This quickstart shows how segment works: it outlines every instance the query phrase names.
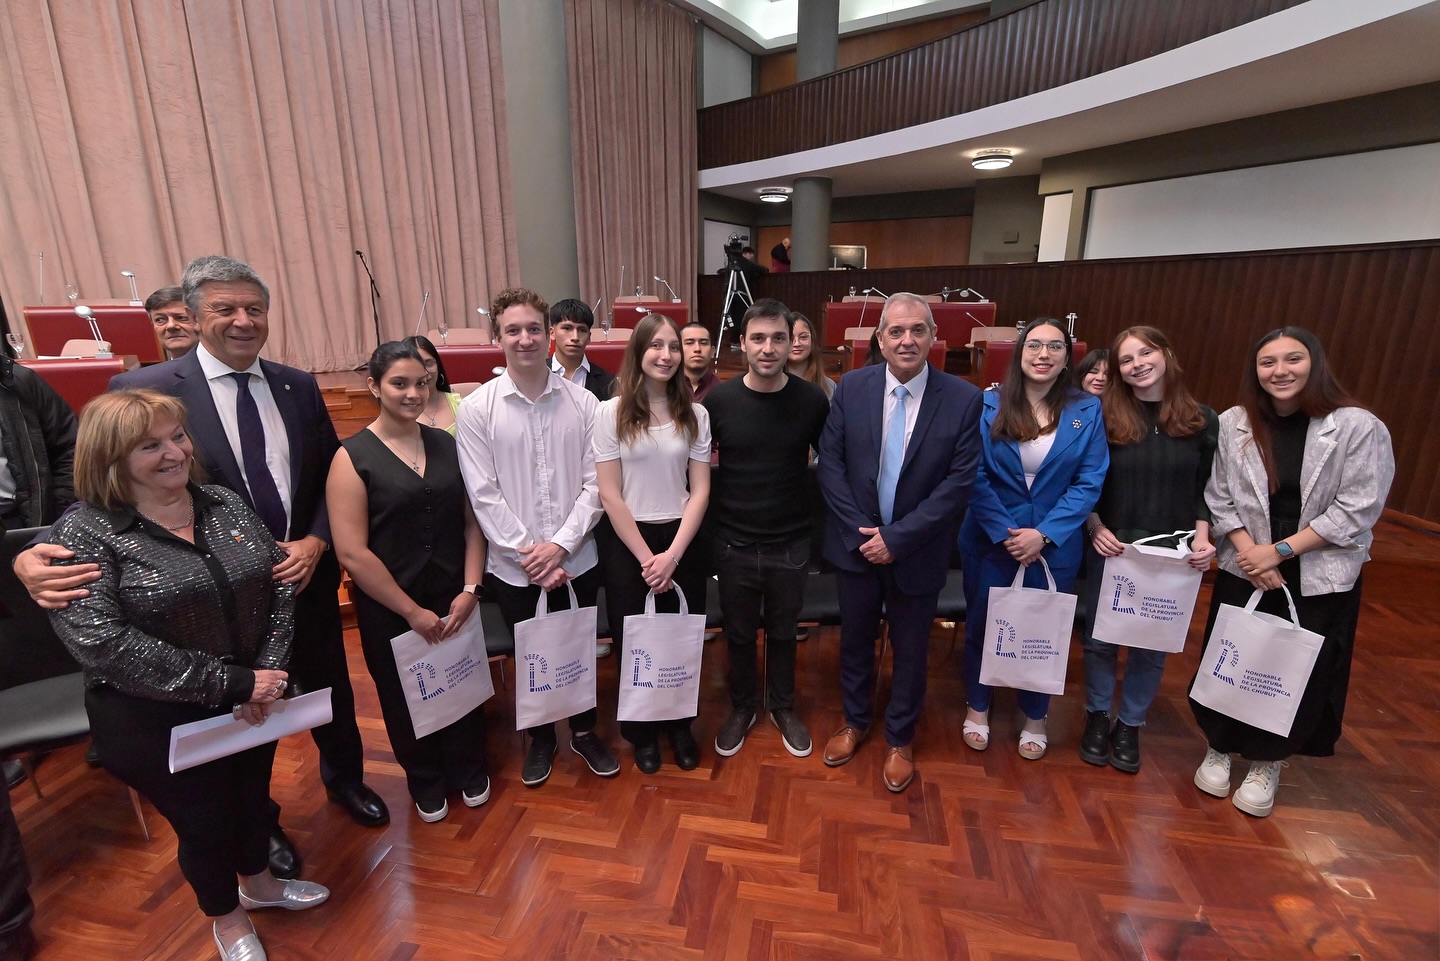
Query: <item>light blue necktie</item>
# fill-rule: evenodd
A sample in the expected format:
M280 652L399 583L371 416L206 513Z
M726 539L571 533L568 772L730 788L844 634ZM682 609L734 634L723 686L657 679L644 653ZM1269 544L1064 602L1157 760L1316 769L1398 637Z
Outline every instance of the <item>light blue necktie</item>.
M896 401L887 426L878 482L880 511L882 522L887 525L892 522L896 489L905 451L906 405L908 390L903 384L894 389Z

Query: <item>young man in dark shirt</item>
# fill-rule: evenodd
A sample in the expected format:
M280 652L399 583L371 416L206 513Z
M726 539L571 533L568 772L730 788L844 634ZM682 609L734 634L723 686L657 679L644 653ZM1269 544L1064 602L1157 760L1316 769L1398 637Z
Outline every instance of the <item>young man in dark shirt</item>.
M705 399L719 461L709 503L715 532L720 599L728 645L732 712L717 734L715 749L723 757L737 753L760 708L757 661L757 632L763 626L766 632L766 707L789 752L801 758L810 754L813 742L793 709L797 619L803 603L810 544L807 473L811 449L817 446L830 406L821 388L785 373L793 327L786 306L767 297L747 309L738 331L748 368L746 375L717 385Z

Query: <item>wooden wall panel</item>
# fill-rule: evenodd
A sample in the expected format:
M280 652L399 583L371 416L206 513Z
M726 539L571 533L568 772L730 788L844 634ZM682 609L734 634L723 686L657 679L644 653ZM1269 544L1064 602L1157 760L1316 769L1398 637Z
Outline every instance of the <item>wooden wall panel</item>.
M773 296L816 319L826 299L839 299L850 285L927 293L973 286L998 304L997 322L1008 326L1042 316L1078 315L1077 335L1096 345L1106 344L1124 327L1145 323L1163 328L1172 338L1195 394L1220 411L1234 403L1244 356L1260 334L1283 325L1305 326L1320 335L1342 382L1387 422L1396 444L1397 478L1388 503L1392 509L1440 523L1440 335L1440 240L1427 242L1195 256L1015 265L771 274L758 283L755 296ZM713 326L720 313L723 284L712 276L700 278L697 317Z
M705 169L782 155L870 136L979 109L1112 70L1296 5L1306 0L1207 0L1189 3L1172 0L1045 0L969 26L940 39L760 96L699 110L698 167Z
M939 266L970 261L971 216L950 216L832 223L829 240L833 244L859 244L867 246L868 265L873 269L886 269L904 265L914 267ZM769 251L792 231L789 225L760 227L755 245L759 262L769 267Z

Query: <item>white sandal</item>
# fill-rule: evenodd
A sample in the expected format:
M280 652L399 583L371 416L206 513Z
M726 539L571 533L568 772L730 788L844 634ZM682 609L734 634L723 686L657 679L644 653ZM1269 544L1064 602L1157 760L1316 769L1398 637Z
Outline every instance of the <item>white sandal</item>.
M1028 760L1039 760L1044 756L1048 748L1047 732L1026 731L1022 729L1019 738L1018 751L1021 756Z
M982 724L968 719L963 722L962 731L962 739L967 746L976 751L983 751L988 749L990 729L988 723ZM978 743L969 739L972 734L978 738Z

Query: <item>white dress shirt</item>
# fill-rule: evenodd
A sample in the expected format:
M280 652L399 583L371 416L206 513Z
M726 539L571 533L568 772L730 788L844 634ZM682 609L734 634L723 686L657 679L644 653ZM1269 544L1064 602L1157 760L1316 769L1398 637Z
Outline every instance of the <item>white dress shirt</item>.
M908 446L916 424L921 404L928 380L928 362L909 382L903 385L909 394L906 400L905 417L905 442L903 450L908 452ZM894 390L902 385L886 364L885 381L885 393L882 414L882 434L880 446L880 460L883 464L886 439L888 435L890 420L898 400Z
M531 582L520 565L520 549L551 541L568 552L563 568L573 576L591 569L599 558L592 531L602 515L593 449L593 428L598 401L592 394L552 372L541 395L534 402L524 396L506 371L465 397L456 413L458 457L472 506L488 542L487 569L509 585L524 586Z
M582 362L572 375L567 375L563 366L557 357L552 355L550 363L550 369L577 386L586 387L589 369L588 357L582 357Z
M287 430L258 359L244 372L250 375L250 392L256 403L264 431L267 462L286 514L287 532L293 515L291 480L290 442ZM240 440L237 408L238 386L231 374L238 373L208 352L202 342L194 348L197 359L207 380L215 406L236 462L248 487L249 481L246 471Z

